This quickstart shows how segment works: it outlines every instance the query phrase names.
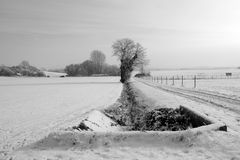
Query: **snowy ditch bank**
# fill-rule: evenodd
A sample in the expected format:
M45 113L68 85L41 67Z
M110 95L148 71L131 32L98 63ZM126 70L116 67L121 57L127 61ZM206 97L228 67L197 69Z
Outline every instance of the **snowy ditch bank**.
M196 128L179 131L126 131L126 127L120 125L100 111L95 110L90 112L86 115L86 119L82 120L82 129L74 129L70 131L64 131L52 133L43 139L21 149L22 150L69 150L67 149L76 150L85 150L106 147L140 147L144 145L146 147L170 147L177 148L186 147L184 148L192 147L195 143L199 136L202 137L206 133L210 131L218 131L216 130L226 131L227 129L225 125L217 122L191 110L186 107L180 106L190 117L196 117L192 119L194 120L193 124ZM196 127L200 125L200 127Z
M39 150L58 149L63 150L71 148L77 148L83 150L92 148L103 147L126 146L137 147L142 145L151 147L158 146L163 146L167 144L167 146L177 146L181 147L182 145L187 146L191 145L196 137L210 131L227 131L227 127L226 125L208 117L186 106L181 106L177 109L165 108L152 108L145 104L141 104L140 97L136 98L135 96L139 96L132 87L130 83L124 87L121 97L118 102L117 102L105 110L93 110L86 114L80 124L64 131L53 133L43 139L23 148L28 149L41 149ZM146 123L150 123L151 120L155 121L153 129L146 127ZM166 122L162 128L161 123L156 123L158 119L164 119ZM178 125L178 128L173 128L172 125ZM189 124L181 124L181 122L186 122ZM162 115L162 113L167 113L168 115ZM173 118L165 118L169 116Z
M83 131L104 132L124 132L125 136L127 133L132 134L132 132L136 133L139 131L135 130L132 130L132 127L127 126L123 125L123 127L114 120L107 115L100 111L96 110L90 112L87 116L78 126L74 126L73 128L74 130ZM177 132L179 133L187 131L203 131L212 130L227 131L227 126L224 124L219 122L189 108L184 106L180 106L179 109L182 115L184 114L184 116L188 117L190 126L187 129L174 131L170 131L167 129L163 132L161 133L168 133L166 134ZM149 133L160 132L162 131L154 130L141 130L140 132Z
M125 129L121 130L134 131L177 131L192 130L197 128L200 130L206 128L210 129L215 130L227 131L227 127L226 125L199 112L195 110L190 107L181 105L177 108L167 108L167 106L153 106L152 103L148 103L148 97L145 95L140 93L140 91L136 88L131 83L124 85L122 94L118 104L114 106L114 105L108 108L103 111L107 117L109 117L115 122Z

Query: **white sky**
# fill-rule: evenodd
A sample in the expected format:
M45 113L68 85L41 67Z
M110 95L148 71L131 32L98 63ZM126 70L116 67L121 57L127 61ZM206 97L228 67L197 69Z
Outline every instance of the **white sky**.
M51 68L62 67L71 63L79 63L89 58L90 52L95 49L101 50L106 54L108 63L112 64L117 63L116 58L112 56L112 50L111 45L115 40L123 38L130 38L137 42L140 42L147 50L148 59L150 59L150 67L166 68L210 66L240 66L240 0L0 0L0 64L11 65L19 64L23 60L28 60L31 64L41 67Z

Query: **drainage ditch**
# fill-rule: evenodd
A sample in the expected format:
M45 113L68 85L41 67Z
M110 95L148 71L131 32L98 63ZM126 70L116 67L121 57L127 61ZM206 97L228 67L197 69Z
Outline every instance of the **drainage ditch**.
M123 86L123 89L118 105L114 105L102 111L103 115L110 119L105 121L111 126L124 128L125 131L178 131L185 130L202 126L208 125L214 123L209 120L183 106L176 109L170 108L150 108L152 107L145 104L141 103L137 97L137 92L133 88L131 83L128 83ZM95 129L91 129L88 125L90 121L93 125L101 127L101 124L96 124L100 121L96 120L95 123L87 118L78 125L79 126L74 126L73 129L91 131L95 131ZM107 125L103 123L104 128L108 129ZM101 116L101 120L103 120L103 116ZM224 127L222 130L226 130ZM94 115L91 117L95 117Z

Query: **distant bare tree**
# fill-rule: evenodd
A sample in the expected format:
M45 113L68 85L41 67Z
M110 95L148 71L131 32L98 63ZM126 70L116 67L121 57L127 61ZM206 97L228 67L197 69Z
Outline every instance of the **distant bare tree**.
M149 60L146 59L146 61L145 59L143 63L139 65L139 70L141 74L145 74L148 73L146 69L146 67L149 63Z
M22 66L26 66L24 67L30 66L29 62L25 60L24 60L18 65Z
M95 50L91 52L91 56L90 58L93 63L94 63L95 67L96 74L97 73L99 74L102 73L104 64L106 59L106 58L105 54L98 50Z
M95 66L93 62L91 60L88 60L84 61L84 62L80 64L80 74L86 76L91 76L94 72L94 66Z
M135 43L133 40L129 39L126 38L126 39L117 40L112 46L113 50L113 55L118 57L121 63L120 69L121 71L121 80L119 80L123 83L127 82L130 78L131 77L131 73L134 69L135 67L139 67L146 63L145 54L145 50L139 43Z

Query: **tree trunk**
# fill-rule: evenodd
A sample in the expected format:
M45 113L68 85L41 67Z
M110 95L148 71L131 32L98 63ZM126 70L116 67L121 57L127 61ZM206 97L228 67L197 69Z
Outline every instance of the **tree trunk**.
M126 68L123 63L122 65L121 63L120 71L121 69L121 77L120 81L121 83L125 83L127 81L126 72Z
M121 68L120 66L121 74L121 78L120 82L123 83L127 82L131 77L131 73L133 70L133 66L134 62L137 58L137 54L135 55L134 56L134 57L130 59L127 59L121 60Z
M120 79L121 83L125 83L126 82L130 79L132 70L130 66L129 68L129 66L125 64L121 64L121 68L120 66L121 72L121 81Z

